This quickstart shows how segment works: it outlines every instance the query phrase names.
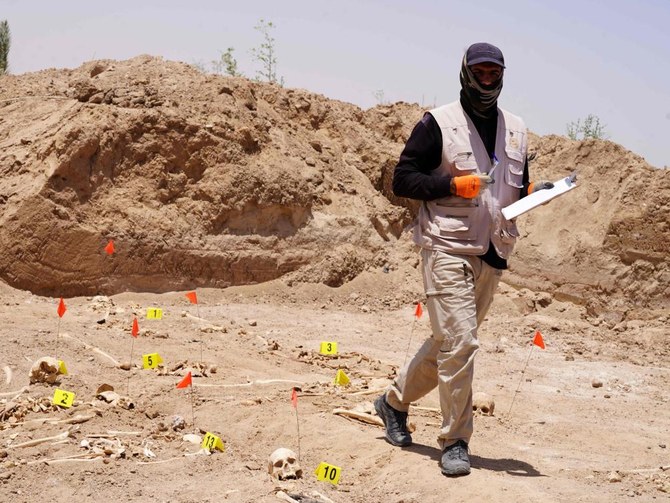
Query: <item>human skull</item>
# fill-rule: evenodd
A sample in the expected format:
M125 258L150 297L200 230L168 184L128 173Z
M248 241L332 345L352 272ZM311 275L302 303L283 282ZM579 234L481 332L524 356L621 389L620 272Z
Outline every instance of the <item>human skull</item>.
M495 403L492 396L482 392L478 392L473 395L473 400L472 404L474 413L477 413L488 416L493 416L494 411L495 407Z
M285 448L279 448L270 455L268 463L268 471L272 477L279 479L277 480L297 479L302 477L302 470L297 461L297 456L292 450Z
M30 384L41 382L51 384L53 384L57 381L59 373L59 361L51 357L42 357L33 363L30 373Z

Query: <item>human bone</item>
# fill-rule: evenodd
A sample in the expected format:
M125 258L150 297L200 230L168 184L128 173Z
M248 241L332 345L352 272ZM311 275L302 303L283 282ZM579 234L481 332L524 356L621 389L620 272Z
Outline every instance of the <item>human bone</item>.
M9 366L5 366L3 369L6 375L6 383L7 385L11 384L13 374L12 370Z
M107 391L98 392L96 396L101 399L108 403L113 403L119 400L120 397L121 396L112 390L105 390Z
M202 439L199 435L190 433L192 434L185 434L183 437L183 441L198 445L202 444Z
M33 363L30 373L30 384L41 382L50 384L54 384L58 378L59 372L59 364L57 359L50 357L42 357Z
M268 472L273 477L279 480L296 479L302 477L302 470L298 463L296 454L292 450L285 448L279 448L270 455L268 463Z
M495 407L495 403L493 397L483 392L478 392L473 395L473 409L476 413L480 413L487 416L493 416L494 411Z
M384 423L377 415L372 402L367 401L358 404L352 409L337 408L333 410L333 414L342 416L348 418L359 420L359 421L384 427ZM407 422L407 430L412 434L416 429L416 425L412 422Z
M68 439L71 435L70 431L67 430L57 435L48 437L47 437L30 440L22 443L10 445L6 448L11 449L36 446L37 445L48 442L61 442Z
M115 438L85 438L80 442L80 446L94 453L110 457L111 458L124 458L125 456L126 448L125 447L119 438L113 437Z
M118 399L111 403L114 405L122 408L127 410L131 410L135 408L135 404L134 403L129 397L125 396L119 396Z
M128 397L120 395L114 391L112 386L103 384L103 385L99 387L96 396L96 398L100 399L114 406L117 406L129 410L134 409L135 405L133 401Z

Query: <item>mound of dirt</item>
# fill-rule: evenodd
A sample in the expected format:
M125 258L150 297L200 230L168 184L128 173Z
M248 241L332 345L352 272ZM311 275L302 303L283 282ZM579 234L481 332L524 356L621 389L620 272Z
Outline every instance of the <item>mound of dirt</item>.
M390 190L392 172L407 135L423 111L417 106L400 103L366 110L302 90L201 73L191 66L142 55L128 61L93 61L73 70L48 70L30 74L2 77L0 131L0 277L12 286L44 295L68 296L135 291L160 292L204 286L221 287L258 283L282 277L287 283L314 282L338 287L366 272L408 271L417 263L405 229L411 221L417 203L396 198ZM506 279L515 286L544 291L587 306L591 320L614 325L630 318L656 317L669 307L670 287L669 244L670 172L651 168L642 158L606 140L578 142L555 136L531 137L531 149L539 155L532 165L533 178L557 179L577 169L580 188L548 205L518 219L524 232ZM110 238L115 241L117 253L108 257L102 249Z
M0 194L3 210L0 220L0 276L15 287L47 295L77 295L131 290L162 291L206 285L219 287L267 281L294 271L300 280L340 285L369 267L386 265L389 251L409 219L409 212L386 199L379 191L382 178L379 166L392 169L406 121L398 117L410 107L363 113L359 108L304 91L203 74L190 66L145 56L123 62L97 61L73 70L50 70L28 75L3 77L0 131L2 144ZM102 251L108 239L115 239L117 253L108 258Z
M532 136L530 148L538 154L531 166L532 178L557 180L575 170L578 174L578 188L545 206L519 217L523 236L515 252L508 281L536 290L544 290L586 306L589 315L613 325L627 318L650 318L660 316L670 308L670 228L667 215L670 211L670 171L652 168L640 157L611 142L598 140L572 141L564 137L548 136L540 138Z

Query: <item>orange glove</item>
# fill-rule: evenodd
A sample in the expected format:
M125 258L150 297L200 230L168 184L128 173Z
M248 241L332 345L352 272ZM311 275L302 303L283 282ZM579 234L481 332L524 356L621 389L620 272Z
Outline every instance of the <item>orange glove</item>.
M481 189L482 184L487 184L492 183L492 179L489 175L485 175L469 175L453 177L451 181L451 189L452 195L470 199L477 197Z

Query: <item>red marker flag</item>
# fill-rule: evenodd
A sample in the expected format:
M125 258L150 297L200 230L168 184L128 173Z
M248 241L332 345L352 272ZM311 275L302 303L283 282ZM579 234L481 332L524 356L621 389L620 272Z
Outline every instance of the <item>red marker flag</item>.
M192 375L190 371L189 371L187 375L176 385L176 388L185 388L189 386L192 386Z
M194 291L184 294L189 299L190 303L194 304L198 304L196 292Z
M423 313L422 304L423 303L419 302L416 307L415 314L415 316L417 320L420 319Z
M139 329L138 322L137 318L134 318L132 325L132 329L131 334L133 337L137 337L139 333Z
M60 301L57 310L58 315L61 319L63 317L67 309L64 302L63 298L61 296Z
M545 349L545 346L543 338L539 330L535 332L535 335L533 340L533 344L540 347L541 349Z
M115 251L113 240L109 240L108 244L106 245L104 249L107 254L110 255L114 253Z
M292 406L297 409L298 398L296 388L293 388L292 391L291 398Z

